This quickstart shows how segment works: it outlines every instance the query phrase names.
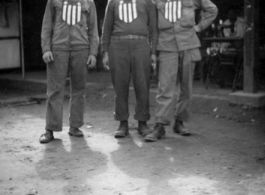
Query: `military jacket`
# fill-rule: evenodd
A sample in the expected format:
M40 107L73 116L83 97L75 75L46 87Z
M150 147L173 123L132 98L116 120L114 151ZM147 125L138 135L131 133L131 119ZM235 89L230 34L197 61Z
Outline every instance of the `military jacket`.
M158 12L158 20L159 36L158 41L157 50L162 51L169 51L174 52L187 50L200 47L200 42L197 36L195 29L196 28L201 31L207 28L213 21L216 18L218 11L217 7L209 0L155 0L156 5ZM197 25L195 22L195 9L201 11L201 20Z
M48 0L44 16L43 21L41 36L42 51L60 50L64 50L68 51L73 50L90 49L90 54L95 55L97 54L99 41L98 35L97 18L96 9L93 0Z

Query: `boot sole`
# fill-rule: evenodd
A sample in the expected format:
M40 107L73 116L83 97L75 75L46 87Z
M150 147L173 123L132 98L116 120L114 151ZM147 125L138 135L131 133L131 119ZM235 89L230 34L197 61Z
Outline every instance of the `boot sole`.
M83 137L85 135L79 135L73 134L69 132L68 133L69 135L75 137Z
M190 136L192 134L190 133L183 133L174 131L174 133L178 134L182 136Z
M113 137L118 138L122 138L126 137L129 133L121 134L118 133L113 135L115 136Z
M140 131L138 131L138 134L144 137L150 133L152 132L146 133L144 133Z
M165 137L165 135L164 135L160 137L159 137L156 139L149 138L145 138L143 139L147 142L154 142L160 139L164 139Z
M127 136L121 135L114 135L115 138L123 138Z

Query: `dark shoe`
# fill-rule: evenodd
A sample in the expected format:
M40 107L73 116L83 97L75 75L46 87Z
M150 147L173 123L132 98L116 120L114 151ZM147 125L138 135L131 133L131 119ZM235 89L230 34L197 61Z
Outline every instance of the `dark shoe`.
M54 140L53 132L48 130L46 130L46 132L40 136L39 141L39 142L43 144L44 143L48 143L52 141L53 140Z
M68 134L71 136L78 137L83 137L84 136L82 131L81 131L77 128L70 127Z
M183 136L189 136L190 134L189 130L188 129L184 127L183 122L178 120L175 120L175 123L173 129L174 133L176 133Z
M127 121L121 121L120 124L119 128L114 132L114 137L117 138L122 138L128 135L129 134L129 130L128 123Z
M159 139L165 138L165 129L163 124L157 123L155 126L153 131L149 134L144 137L145 141L152 142L157 141Z
M145 136L151 133L151 131L146 122L144 121L139 121L138 124L138 133L143 136Z

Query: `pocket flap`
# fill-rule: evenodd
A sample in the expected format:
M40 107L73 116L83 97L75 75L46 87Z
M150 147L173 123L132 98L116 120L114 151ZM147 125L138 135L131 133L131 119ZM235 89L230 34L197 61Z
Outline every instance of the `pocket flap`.
M183 7L192 7L193 5L193 1L191 0L183 0L182 3Z
M167 29L172 27L174 25L170 22L164 17L165 14L163 10L159 10L158 13L158 28L161 29Z
M82 2L82 11L89 13L90 7L90 5L88 1L86 0Z

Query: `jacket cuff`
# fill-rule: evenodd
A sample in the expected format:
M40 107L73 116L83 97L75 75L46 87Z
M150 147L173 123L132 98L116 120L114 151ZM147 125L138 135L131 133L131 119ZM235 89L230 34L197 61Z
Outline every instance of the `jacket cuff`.
M195 31L197 32L201 32L203 30L201 26L199 25L195 25L197 26L194 26Z
M153 46L151 49L151 54L156 54L156 50Z
M98 52L99 51L91 50L90 52L90 56L91 55L97 56Z
M46 46L42 48L42 52L43 54L48 51L51 51L51 47L50 46Z
M108 47L107 44L102 44L101 52L104 53L102 52L107 52L108 51Z

